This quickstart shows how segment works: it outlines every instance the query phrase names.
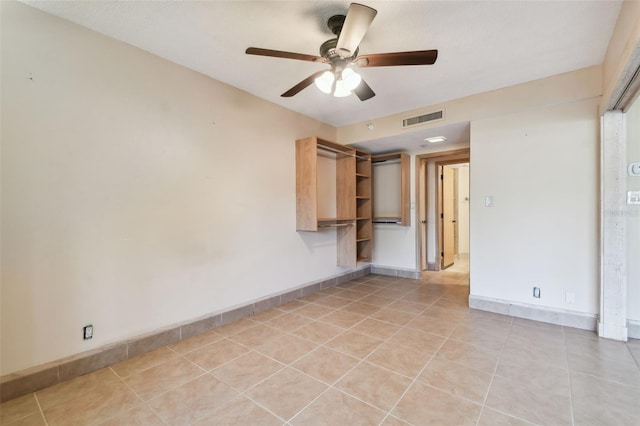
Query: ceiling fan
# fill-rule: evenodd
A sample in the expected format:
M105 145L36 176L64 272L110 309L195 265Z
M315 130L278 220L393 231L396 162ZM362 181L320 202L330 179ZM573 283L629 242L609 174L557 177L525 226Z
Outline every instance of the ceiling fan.
M352 92L362 101L372 98L376 94L353 68L358 67L371 67L417 65L433 65L438 57L438 50L427 50L389 53L362 55L358 56L360 43L376 15L377 10L361 4L353 3L349 7L346 15L336 15L329 18L327 25L337 37L326 41L320 47L320 56L311 55L275 50L250 47L246 49L245 54L293 59L313 62L326 63L331 66L330 70L319 71L311 75L283 93L281 97L292 97L315 82L316 86L323 92L339 97L349 96Z

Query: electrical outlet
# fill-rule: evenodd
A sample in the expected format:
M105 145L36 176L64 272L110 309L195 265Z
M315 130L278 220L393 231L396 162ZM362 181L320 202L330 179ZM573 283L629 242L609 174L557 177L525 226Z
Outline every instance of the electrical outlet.
M575 293L571 292L566 292L565 297L566 295L566 304L571 305L575 304Z
M83 339L86 340L92 339L93 335L93 325L87 325L83 327Z
M533 297L536 298L540 298L541 296L540 288L538 287L533 287Z

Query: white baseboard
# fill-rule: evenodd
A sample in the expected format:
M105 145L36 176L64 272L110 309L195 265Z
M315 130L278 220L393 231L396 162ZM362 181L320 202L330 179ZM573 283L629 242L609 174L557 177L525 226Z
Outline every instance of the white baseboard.
M629 338L640 339L640 321L634 320L627 320L627 330L628 336Z
M469 304L470 308L487 311L510 316L554 324L575 328L593 331L597 330L597 315L532 305L479 296L469 295Z

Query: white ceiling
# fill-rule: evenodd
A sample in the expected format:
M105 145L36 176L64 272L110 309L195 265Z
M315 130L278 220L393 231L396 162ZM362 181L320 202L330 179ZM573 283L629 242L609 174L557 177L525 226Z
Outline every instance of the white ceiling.
M245 55L244 50L250 46L317 55L320 44L333 36L326 27L327 18L335 14L344 14L350 3L345 1L43 1L23 0L28 4L132 45L293 110L335 126L342 126L582 68L601 64L621 5L619 0L599 1L365 1L379 12L360 46L361 54L432 49L439 49L439 58L434 66L362 68L360 73L378 95L362 103L355 95L344 98L332 98L311 85L293 98L281 98L280 94L325 65L292 60Z

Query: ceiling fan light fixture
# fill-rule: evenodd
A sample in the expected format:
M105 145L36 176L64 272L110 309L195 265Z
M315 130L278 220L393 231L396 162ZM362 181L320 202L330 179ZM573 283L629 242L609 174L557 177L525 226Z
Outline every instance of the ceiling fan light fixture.
M331 94L335 78L334 74L330 71L326 71L315 79L315 84L318 88L318 89L327 94Z
M351 91L357 88L360 84L362 80L361 76L351 68L345 68L342 72L341 76L345 89Z
M340 79L339 78L336 82L335 86L334 97L345 97L351 95L351 90L348 89L345 85L345 84L344 80Z

